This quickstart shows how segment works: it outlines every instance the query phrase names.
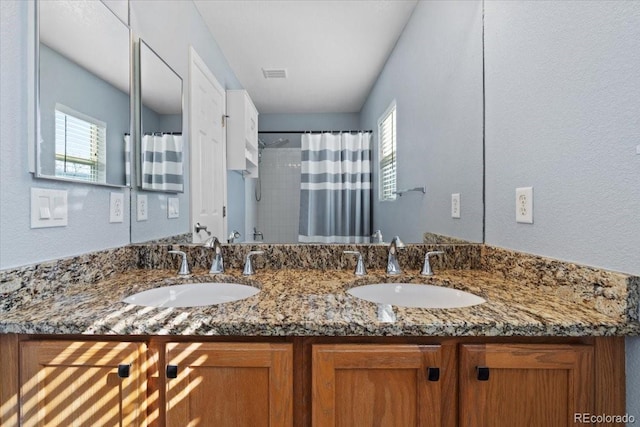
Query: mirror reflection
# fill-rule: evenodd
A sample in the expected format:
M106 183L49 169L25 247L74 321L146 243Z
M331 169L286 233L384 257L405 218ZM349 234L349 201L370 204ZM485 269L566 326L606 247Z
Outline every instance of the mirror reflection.
M38 66L39 84L39 120L36 173L39 177L103 185L126 186L126 160L125 137L130 131L130 39L128 27L115 16L102 2L90 1L61 0L38 2L39 48Z
M141 118L140 141L138 145L140 162L139 167L138 182L141 189L146 191L183 192L184 170L183 161L184 143L182 135L182 80L179 75L168 66L144 41L139 40L139 51L140 89L141 109L140 114Z

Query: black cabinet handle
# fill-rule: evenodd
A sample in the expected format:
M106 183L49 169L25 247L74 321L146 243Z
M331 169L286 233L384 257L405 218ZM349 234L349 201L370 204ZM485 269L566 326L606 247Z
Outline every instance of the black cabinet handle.
M177 378L178 372L178 366L176 365L167 365L166 370L166 377L172 379Z
M128 378L130 375L130 365L128 364L122 364L118 365L118 377L121 378Z
M427 377L428 381L436 382L439 381L440 373L440 372L439 368L435 367L428 367L427 370Z
M477 376L477 380L480 381L488 381L489 379L489 369L490 368L486 367L477 366L476 368Z

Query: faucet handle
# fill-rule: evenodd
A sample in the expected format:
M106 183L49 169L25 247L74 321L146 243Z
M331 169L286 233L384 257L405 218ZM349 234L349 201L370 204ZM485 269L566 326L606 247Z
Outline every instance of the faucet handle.
M181 264L179 270L177 274L180 275L187 275L191 274L191 271L188 264L187 259L186 253L182 251L175 250L171 250L167 253L174 254L178 254L182 256Z
M431 256L444 254L444 252L442 251L428 251L425 256L425 258L423 266L421 273L421 275L428 276L433 276L434 274L430 264L430 258Z
M254 275L255 273L255 269L254 269L251 261L251 257L254 255L260 255L264 254L264 251L258 250L254 251L250 251L246 256L245 263L243 271L243 275L246 276Z
M359 256L358 257L356 267L354 273L357 276L363 276L367 274L362 255L359 251L346 250L342 252L345 254L350 254Z

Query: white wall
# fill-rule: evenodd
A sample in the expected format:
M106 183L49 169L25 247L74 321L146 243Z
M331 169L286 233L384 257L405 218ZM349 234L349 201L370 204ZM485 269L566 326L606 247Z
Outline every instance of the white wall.
M486 243L517 250L640 275L640 156L635 153L640 140L640 2L617 1L597 2L531 2L491 1L485 3L486 126ZM640 338L629 338L627 342L627 383L629 412L640 418ZM534 224L515 224L515 187L534 186Z
M378 175L374 173L374 229L381 229L385 236L399 235L405 242L420 242L425 231L478 242L482 242L483 234L482 173L483 169L482 148L482 5L480 1L425 2L419 3L367 99L361 113L361 128L374 129L374 141L377 141L377 120L395 98L397 107L397 189L426 186L426 195L411 193L388 202L378 202ZM461 193L461 219L451 219L451 193ZM377 149L374 149L374 165L378 160Z

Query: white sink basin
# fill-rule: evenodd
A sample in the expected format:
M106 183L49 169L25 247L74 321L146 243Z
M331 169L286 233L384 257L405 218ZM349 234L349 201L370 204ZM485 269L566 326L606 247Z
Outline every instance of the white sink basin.
M212 305L236 301L244 299L254 295L260 292L258 288L251 286L233 283L195 283L189 284L167 286L151 289L126 297L122 301L130 304L153 307L192 307Z
M480 297L470 293L450 288L430 285L402 283L381 283L377 284L365 285L349 289L347 293L364 300L380 304L386 304L404 307L425 308L458 308L472 306L486 302L486 300Z

